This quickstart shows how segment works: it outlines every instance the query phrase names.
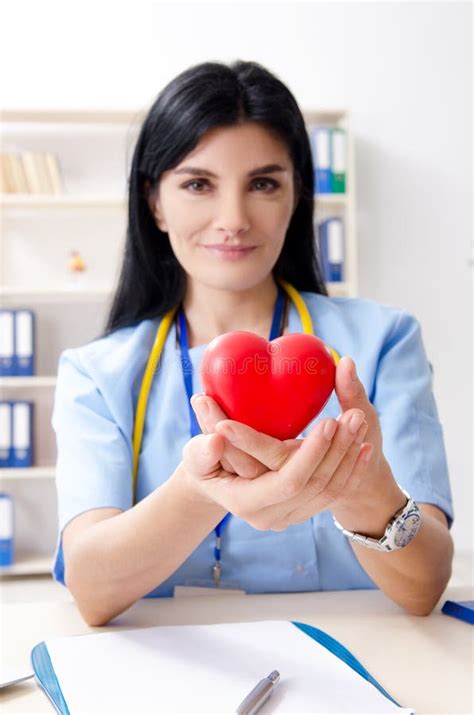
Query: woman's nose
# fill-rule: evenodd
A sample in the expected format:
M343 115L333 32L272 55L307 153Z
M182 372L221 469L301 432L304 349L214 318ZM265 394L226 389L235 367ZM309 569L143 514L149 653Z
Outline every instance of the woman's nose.
M233 194L222 197L217 210L216 219L216 225L219 230L232 235L241 233L249 229L250 225L245 201L242 197Z

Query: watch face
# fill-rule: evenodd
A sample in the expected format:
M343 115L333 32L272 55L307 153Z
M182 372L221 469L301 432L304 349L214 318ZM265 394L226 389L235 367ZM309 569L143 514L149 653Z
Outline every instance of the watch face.
M416 513L412 514L409 514L401 526L394 535L394 542L397 547L401 548L407 545L417 533L420 523L420 515Z

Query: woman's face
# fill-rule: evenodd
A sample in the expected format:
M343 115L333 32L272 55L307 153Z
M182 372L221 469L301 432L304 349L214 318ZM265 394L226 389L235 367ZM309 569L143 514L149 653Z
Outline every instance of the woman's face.
M212 129L203 136L197 146L174 168L162 174L154 198L150 198L150 207L159 228L168 234L175 255L190 279L211 287L232 290L243 290L256 286L268 277L281 252L287 229L297 202L294 189L293 165L285 145L264 128L256 124L248 123L237 126Z

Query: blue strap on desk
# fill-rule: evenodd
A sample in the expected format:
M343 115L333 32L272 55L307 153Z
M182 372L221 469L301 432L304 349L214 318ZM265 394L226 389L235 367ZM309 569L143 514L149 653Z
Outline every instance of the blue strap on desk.
M31 655L31 660L37 681L49 698L60 715L71 715L63 695L47 649L46 643L42 642L33 648ZM295 621L291 621L297 628L331 652L362 677L378 689L380 693L396 705L401 707L373 677L346 647L323 631L307 624Z
M68 707L61 690L56 674L52 665L49 653L45 642L43 641L34 647L31 653L31 661L37 682L44 691L57 711L62 715L70 715Z
M335 639L323 631L307 624L299 622L292 621L293 624L306 634L322 645L339 658L356 672L373 685L388 699L400 708L402 706L394 699L388 693L370 674L351 652Z
M471 624L474 624L474 600L454 602L456 601L447 600L441 609L443 614L452 616Z

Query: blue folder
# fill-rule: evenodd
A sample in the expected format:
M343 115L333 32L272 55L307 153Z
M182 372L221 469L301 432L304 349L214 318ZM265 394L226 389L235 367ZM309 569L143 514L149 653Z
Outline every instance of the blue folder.
M319 259L325 282L341 282L344 278L344 225L342 219L338 217L332 217L320 222L318 226L318 243Z
M331 182L331 129L328 127L317 127L312 130L313 159L314 179L316 193L323 194L332 193Z
M11 467L22 468L31 467L34 462L34 444L33 435L34 425L33 421L34 411L34 402L25 400L12 401L12 438Z
M15 316L14 343L15 347L14 354L14 374L18 376L33 376L35 373L35 315L32 310L27 309L15 310Z
M2 377L15 375L14 351L15 333L15 311L1 308L0 313L0 375Z
M13 466L13 451L12 428L12 405L11 401L0 400L0 468L5 468Z
M51 662L46 643L43 641L34 647L31 653L31 661L37 682L44 691L57 711L63 715L69 715L70 711L61 690L60 684ZM295 626L335 655L362 677L378 689L380 693L397 706L401 707L397 702L370 674L351 652L335 639L323 631L305 623L291 621Z

